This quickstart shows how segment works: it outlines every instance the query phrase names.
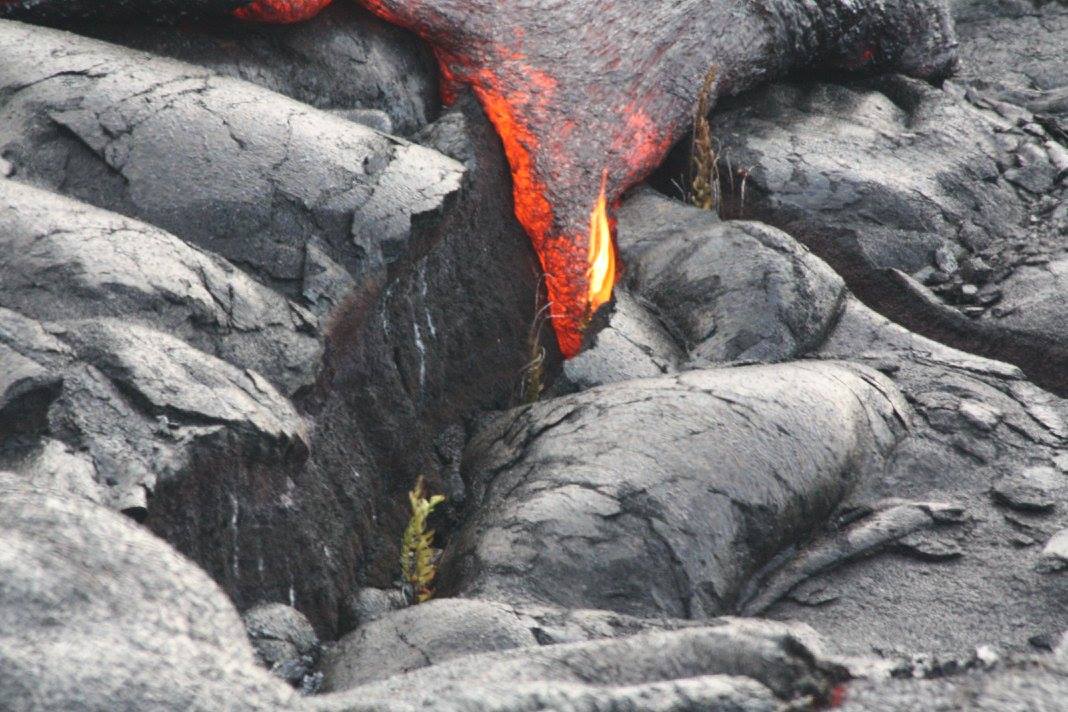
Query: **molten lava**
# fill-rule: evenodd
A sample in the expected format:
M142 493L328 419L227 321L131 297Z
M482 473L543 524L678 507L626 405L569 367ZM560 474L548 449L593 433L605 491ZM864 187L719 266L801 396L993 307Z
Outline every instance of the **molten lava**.
M250 4L233 11L234 16L242 20L275 24L287 24L299 22L312 18L327 6L331 4L333 0L254 0Z

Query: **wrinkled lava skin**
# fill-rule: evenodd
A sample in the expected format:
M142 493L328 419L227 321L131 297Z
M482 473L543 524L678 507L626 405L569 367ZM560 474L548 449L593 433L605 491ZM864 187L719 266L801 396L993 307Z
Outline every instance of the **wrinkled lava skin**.
M590 0L567 2L548 0L356 0L384 19L415 31L433 46L448 86L470 84L502 138L513 173L516 215L532 239L544 267L558 340L565 357L578 353L587 312L587 267L591 213L598 198L602 173L606 170L608 204L616 205L625 190L643 179L690 128L699 91L711 66L717 69L716 97L736 93L776 76L805 69L900 71L924 78L948 72L955 60L956 35L944 0L724 0Z
M446 99L461 83L471 86L502 139L512 171L516 214L540 256L552 305L553 324L564 356L577 354L588 315L588 267L591 214L599 197L602 175L607 174L607 200L616 206L625 190L643 179L690 128L697 95L710 68L716 67L715 97L735 94L766 80L796 71L899 71L926 79L949 72L955 61L956 40L946 0L515 0L355 0L384 19L418 33L434 48L444 79ZM152 5L232 12L243 19L270 22L293 22L309 18L331 2L325 0L147 0ZM99 7L99 0L21 0L13 8ZM116 0L114 6L137 5L139 0Z

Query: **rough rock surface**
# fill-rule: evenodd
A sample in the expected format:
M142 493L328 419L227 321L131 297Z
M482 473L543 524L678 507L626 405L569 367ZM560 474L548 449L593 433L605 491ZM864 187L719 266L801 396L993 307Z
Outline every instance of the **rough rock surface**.
M973 670L946 678L919 681L906 679L872 682L866 681L850 685L844 704L839 708L844 712L903 712L922 709L965 709L980 712L1056 712L1063 709L1068 690L1068 665L1042 660L1025 660L998 666L995 670Z
M905 395L915 412L911 434L894 452L884 477L868 480L849 504L865 506L886 497L950 503L964 511L960 525L929 527L894 544L889 555L865 559L799 587L770 612L773 617L807 622L842 649L854 654L960 651L987 644L1014 651L1031 651L1030 639L1068 629L1068 581L1040 573L1041 545L1068 521L1063 506L1051 512L1021 511L1003 506L990 493L1004 477L1018 477L1031 468L1055 468L1059 479L1068 476L1062 464L1068 451L1068 402L1032 385L1013 367L956 351L903 330L851 299L841 320L817 356L850 359L883 371Z
M5 276L0 288L0 304L25 316L42 321L101 318L115 318L149 327L179 338L238 367L253 370L290 395L314 385L322 355L319 320L305 308L257 282L225 260L195 248L169 234L145 224L9 180L0 180L0 268Z
M901 76L864 84L782 84L769 86L718 108L711 129L718 142L726 210L730 215L764 220L800 239L833 266L862 300L905 326L959 348L1018 364L1041 385L1068 392L1068 304L1065 300L1068 239L1068 208L1064 208L1068 137L1040 124L1030 110L987 97L966 85L948 83L943 90Z
M311 672L320 657L320 643L310 622L297 610L289 606L275 603L255 606L243 612L242 618L251 643L260 661L277 676L296 686L315 687L316 681Z
M433 113L424 72L400 77L422 50L343 5L306 27L228 29L229 24L172 29L68 26L208 66L211 70L0 20L0 470L0 542L0 707L17 709L496 710L905 710L938 708L1060 710L1068 693L1068 401L1035 385L1055 386L1064 326L1065 180L1063 4L960 0L962 74L937 88L898 78L873 83L780 85L738 99L716 116L731 222L641 189L620 206L619 249L628 269L613 308L595 317L583 355L563 367L541 337L536 262L514 218L501 146L471 99L416 133L423 149L351 123L419 129ZM463 594L410 608L394 577L407 492L418 474L450 497L432 523L445 550L437 591ZM847 282L872 306L963 351L905 330L850 295ZM210 578L131 520L136 518L194 560ZM323 681L332 693L301 698L280 677L310 693ZM544 385L542 402L477 418L529 399Z
M747 578L827 516L859 478L876 475L907 421L907 408L889 384L872 371L836 364L800 364L688 372L676 376L625 382L547 401L506 414L482 429L469 446L465 461L472 515L443 561L449 575L441 590L490 599L539 602L574 608L602 608L638 616L708 617L731 611Z
M104 5L94 0L4 0L0 5L0 17L10 16L37 21L76 20L90 20L111 16L125 18L137 17L175 20L191 15L228 13L246 4L251 0L147 0L115 0Z
M588 389L600 385L638 378L648 378L676 372L681 362L687 360L685 351L655 306L644 300L635 299L625 287L618 285L614 291L612 304L602 312L592 324L583 352L563 363L561 373L552 386L550 393L556 395Z
M15 438L5 443L0 455L8 468L46 478L68 476L73 460L89 476L93 500L102 500L143 520L151 494L169 479L186 474L224 450L249 464L274 462L280 468L302 462L307 453L306 425L289 402L261 376L235 367L162 332L108 318L42 323L0 308L0 341L5 347L5 364L30 362L47 375L53 386L62 382L61 392L51 391L46 430L74 447L65 447L49 439Z

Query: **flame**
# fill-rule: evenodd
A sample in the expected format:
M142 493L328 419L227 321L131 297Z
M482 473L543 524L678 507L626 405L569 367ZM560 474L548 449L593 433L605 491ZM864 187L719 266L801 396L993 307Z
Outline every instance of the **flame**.
M602 176L600 195L591 216L590 238L587 275L588 291L588 306L590 315L594 314L601 306L611 300L613 288L616 280L616 260L606 198L607 170Z

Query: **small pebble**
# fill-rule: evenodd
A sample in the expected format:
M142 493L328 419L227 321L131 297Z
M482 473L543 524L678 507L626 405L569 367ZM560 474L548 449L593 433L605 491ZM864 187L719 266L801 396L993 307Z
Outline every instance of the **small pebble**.
M944 246L939 248L935 251L934 258L935 265L943 272L950 274L955 273L959 270L959 263L956 256L950 248Z

